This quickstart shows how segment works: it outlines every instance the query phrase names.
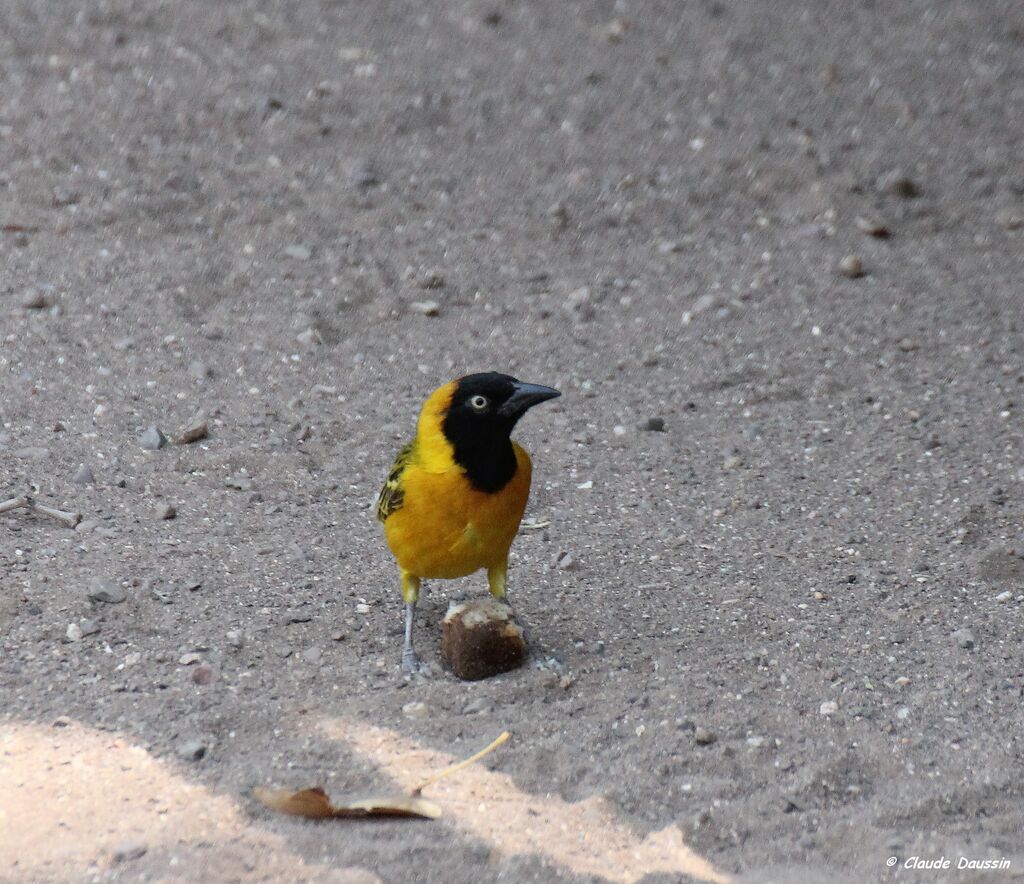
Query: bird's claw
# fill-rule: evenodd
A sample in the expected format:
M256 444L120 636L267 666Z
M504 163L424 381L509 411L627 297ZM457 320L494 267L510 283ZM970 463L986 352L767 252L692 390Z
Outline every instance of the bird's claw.
M409 675L418 675L422 677L430 677L432 674L430 665L420 660L416 653L410 649L404 649L402 657L402 672Z

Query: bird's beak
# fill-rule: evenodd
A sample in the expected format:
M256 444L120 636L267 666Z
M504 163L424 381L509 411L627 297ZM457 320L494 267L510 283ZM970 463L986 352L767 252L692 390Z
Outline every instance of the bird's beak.
M526 410L541 402L561 396L560 391L550 387L516 381L514 385L514 393L498 409L498 414L503 417L517 417L522 415Z

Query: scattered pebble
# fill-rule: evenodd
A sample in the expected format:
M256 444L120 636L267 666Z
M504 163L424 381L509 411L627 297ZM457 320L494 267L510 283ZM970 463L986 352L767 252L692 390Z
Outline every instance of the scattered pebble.
M414 301L409 304L409 311L429 317L435 317L440 315L440 305L435 301Z
M48 306L48 302L44 293L40 290L36 288L28 288L23 293L20 302L21 308L39 310L44 309Z
M842 258L837 266L838 273L851 279L863 277L864 273L863 263L859 257L851 254Z
M894 195L906 199L913 198L919 195L920 191L915 182L899 169L894 169L880 176L875 183L878 191Z
M951 633L960 648L970 650L975 648L977 641L974 632L969 628L964 627Z
M825 716L834 714L839 711L839 704L835 701L829 700L821 703L819 707L819 714Z
M208 425L204 414L200 411L192 419L180 434L176 440L176 444L181 445L189 444L208 437Z
M878 238L887 238L890 234L890 228L881 220L874 217L862 216L858 216L855 221L857 229L870 236Z
M429 708L426 703L419 701L413 701L403 705L402 708L403 715L407 717L416 719L425 718L429 713Z
M717 735L707 728L699 726L695 728L693 735L694 742L699 745L711 745L717 741Z
M89 466L85 464L81 464L73 476L71 481L77 484L86 485L95 484L95 478L93 472Z
M192 762L201 760L207 754L207 747L202 741L196 740L189 740L179 744L176 749L176 753L180 759Z
M123 603L127 597L126 591L121 587L108 580L99 577L95 577L91 580L88 596L91 600L102 603L115 604Z
M651 417L641 426L645 431L652 432L665 432L665 422L663 418L659 417Z
M154 424L149 427L142 435L140 439L141 447L146 450L158 450L167 444L167 439L158 427Z

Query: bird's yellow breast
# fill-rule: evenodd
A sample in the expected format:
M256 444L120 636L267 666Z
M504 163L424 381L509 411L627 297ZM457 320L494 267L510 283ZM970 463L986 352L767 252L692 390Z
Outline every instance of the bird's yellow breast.
M386 539L401 569L422 578L455 578L498 565L506 559L524 512L530 489L532 466L528 453L513 441L517 467L513 476L503 488L493 493L479 491L472 486L462 469L449 457L439 457L437 437L433 435L426 445L420 436L401 478L403 498L401 507L389 515L384 524Z

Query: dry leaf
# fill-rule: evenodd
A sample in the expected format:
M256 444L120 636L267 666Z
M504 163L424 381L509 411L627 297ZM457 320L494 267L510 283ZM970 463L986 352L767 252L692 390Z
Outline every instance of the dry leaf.
M441 816L441 808L432 802L421 798L406 795L378 796L355 800L341 805L332 804L323 789L316 787L293 792L288 790L254 789L254 796L267 807L280 813L311 819L376 817L411 817L435 819Z

